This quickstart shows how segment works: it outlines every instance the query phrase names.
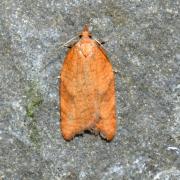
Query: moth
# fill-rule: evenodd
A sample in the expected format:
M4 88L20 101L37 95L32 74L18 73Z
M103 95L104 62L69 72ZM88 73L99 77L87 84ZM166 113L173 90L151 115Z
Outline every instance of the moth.
M112 140L116 133L116 114L115 91L115 80L112 66L104 50L99 42L93 39L88 29L88 25L85 25L79 37L79 41L74 44L69 50L66 55L62 69L60 73L60 86L59 90L60 98L60 128L63 136L65 140L69 140L73 139L75 135L81 134L85 131L89 131L95 134L100 134L102 138L106 139L108 141Z

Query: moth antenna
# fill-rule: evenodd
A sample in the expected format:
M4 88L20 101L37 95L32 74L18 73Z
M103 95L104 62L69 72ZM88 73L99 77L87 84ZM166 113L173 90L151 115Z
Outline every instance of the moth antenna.
M98 40L95 38L93 38L97 43L105 49L106 48L102 45L105 43L102 43Z
M102 43L98 40L96 38L92 38L100 45L102 45Z
M56 51L61 48L64 47L69 47L67 48L72 47L67 44L69 43L75 39L79 37L77 36L76 36L72 38L62 45L63 44L58 45L58 47L54 49L56 49ZM49 62L42 67L39 72L41 72L47 67L54 62L56 61L51 61ZM53 55L51 54L53 53L49 53L49 56ZM58 60L58 59L57 58L57 60Z
M71 42L73 40L77 38L77 36L76 36L72 38L62 45L61 48L63 46L67 46L67 44Z

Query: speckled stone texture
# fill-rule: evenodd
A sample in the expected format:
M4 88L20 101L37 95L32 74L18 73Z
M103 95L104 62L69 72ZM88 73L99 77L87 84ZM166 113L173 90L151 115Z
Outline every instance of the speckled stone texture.
M110 180L130 180L180 180L180 55L180 0L174 0L52 0L0 0L0 7L0 179L5 180L76 180ZM80 32L85 23L89 24L93 34L98 39L107 41L104 46L113 65L116 70L116 87L118 131L114 140L109 143L96 136L87 133L69 142L64 141L59 130L58 80L59 70L62 66L63 60L67 51L62 45Z

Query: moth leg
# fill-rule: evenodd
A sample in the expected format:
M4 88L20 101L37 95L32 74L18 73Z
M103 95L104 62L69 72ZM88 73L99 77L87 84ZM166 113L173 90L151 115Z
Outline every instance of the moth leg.
M113 68L113 72L116 73L118 73L119 72L117 68Z

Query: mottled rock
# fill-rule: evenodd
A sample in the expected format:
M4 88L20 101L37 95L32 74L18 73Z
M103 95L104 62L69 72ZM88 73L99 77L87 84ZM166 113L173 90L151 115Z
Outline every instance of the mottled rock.
M99 0L95 1L89 0L33 0L29 1L19 0L1 0L0 5L0 136L0 179L30 179L34 180L38 179L78 179L82 180L95 179L138 179L154 180L163 179L180 179L180 45L180 20L179 16L180 4L178 0L171 1L167 0L133 0L129 1L125 0ZM103 39L107 41L104 46L114 67L117 71L116 76L116 85L118 132L114 140L108 143L100 138L88 133L77 137L72 141L68 142L64 141L59 131L58 90L58 77L67 49L61 46L79 33L85 23L89 24L93 34L98 39Z

